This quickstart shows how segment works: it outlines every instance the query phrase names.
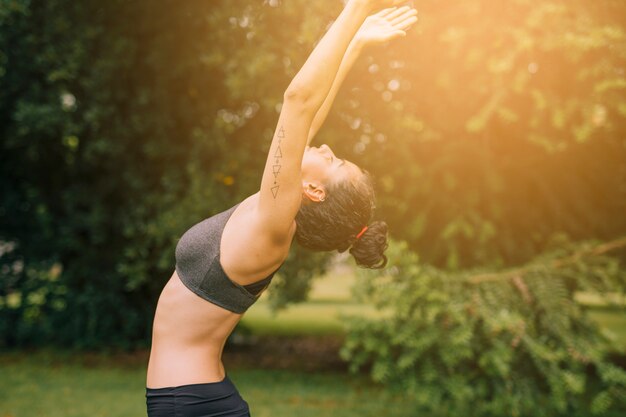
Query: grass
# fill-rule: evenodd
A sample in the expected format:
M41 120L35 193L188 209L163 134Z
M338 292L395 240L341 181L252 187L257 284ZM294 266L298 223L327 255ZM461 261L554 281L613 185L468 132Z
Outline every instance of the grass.
M76 365L50 362L41 358L14 357L12 363L2 363L0 383L0 417L19 417L122 416L136 416L145 415L145 408L142 404L142 389L145 372L145 368L127 369L104 368L91 369Z
M264 335L283 335L287 336L308 335L339 335L345 333L343 315L374 316L378 314L374 307L354 302L350 292L355 280L354 274L349 270L340 268L320 278L315 281L307 302L289 306L285 309L278 312L273 312L267 300L267 293L263 295L257 303L250 308L242 320L241 325L253 334Z
M361 379L339 374L306 374L283 371L270 372L259 370L234 373L234 378L241 376L240 390L252 406L252 411L255 417L288 416L308 417L329 416L345 417L352 416L406 416L411 407L409 403L398 398L394 398L375 387L366 383Z
M145 416L145 365L110 366L104 357L97 366L87 366L78 358L73 358L61 353L40 353L30 356L19 354L6 354L0 357L0 417L118 417ZM229 375L238 387L242 395L251 405L252 414L256 417L319 416L363 417L384 415L389 417L406 416L411 407L409 403L398 398L394 398L364 380L337 373L316 373L270 370L241 369L229 371Z
M282 335L286 336L309 335L330 335L343 334L345 330L342 315L375 315L376 311L372 308L361 304L327 300L313 300L309 302L291 306L277 313L273 312L266 300L260 300L254 307L250 309L240 324L254 334L265 335Z
M597 322L600 326L610 337L615 339L618 349L621 347L622 352L626 352L626 311L622 310L606 310L600 309L598 310L591 310L590 313L591 318Z

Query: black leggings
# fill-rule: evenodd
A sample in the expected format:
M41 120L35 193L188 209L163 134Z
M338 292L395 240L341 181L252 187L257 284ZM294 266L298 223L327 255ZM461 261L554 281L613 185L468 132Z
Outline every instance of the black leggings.
M148 417L250 417L248 405L242 398L229 378L225 377L223 381L218 382L194 384L163 388L146 388L146 397Z

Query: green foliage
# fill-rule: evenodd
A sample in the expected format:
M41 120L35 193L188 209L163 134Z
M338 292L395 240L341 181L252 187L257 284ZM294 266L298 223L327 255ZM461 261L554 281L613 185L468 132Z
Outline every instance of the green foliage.
M88 347L111 344L127 347L148 343L155 300L173 270L175 242L187 227L256 193L283 91L342 4L335 0L246 1L242 0L143 1L0 0L0 244L0 346L51 342ZM546 0L540 4L527 0L455 2L420 1L420 22L404 41L367 51L349 77L321 135L341 155L367 168L378 181L378 216L388 221L392 235L407 241L427 262L452 269L475 265L514 265L543 252L551 235L563 234L573 239L610 238L626 232L624 173L626 169L624 77L626 3L617 0L587 1ZM274 285L272 296L276 306L304 298L313 276L323 268L324 255L313 257L295 251Z
M374 55L371 61L379 66L362 67L361 77L372 81L370 85L350 84L359 90L350 92L350 99L363 104L347 114L362 121L358 134L364 144L361 159L381 180L380 209L391 222L394 235L406 241L426 261L442 267L457 268L487 264L506 265L523 263L545 250L552 234L564 232L575 241L591 238L610 239L625 233L623 172L626 168L624 70L623 62L626 55L626 3L617 1L501 1L482 0L469 2L420 1L420 24L407 41ZM369 159L369 153L385 157Z
M205 2L172 2L156 8L152 2L71 2L60 0L37 2L15 0L0 2L0 135L2 139L0 155L0 242L4 247L0 256L0 346L52 343L81 347L114 346L129 348L149 342L150 326L158 294L174 269L174 248L179 236L191 225L229 207L258 190L259 178L271 135L271 126L277 114L274 108L282 95L281 87L274 87L261 108L252 93L239 102L235 97L244 93L248 86L233 86L232 57L225 53L235 50L241 39L229 18L234 10L241 11L242 2L216 2L207 10ZM309 257L296 250L281 271L294 280L277 279L276 306L304 296L310 277L323 271L323 256ZM272 68L247 66L254 73L265 73ZM243 132L238 128L249 123L255 132Z
M626 289L626 271L617 258L607 256L608 250L626 246L626 239L597 247L587 245L559 250L535 260L524 267L500 273L487 274L449 273L421 264L405 243L395 243L390 251L393 266L382 275L363 271L358 292L365 301L372 302L384 317L374 319L354 318L341 356L350 361L352 371L368 366L373 380L395 387L416 400L421 410L438 415L499 416L577 416L604 415L609 411L626 411L626 371L607 360L608 353L619 348L589 318L584 308L574 301L576 291L588 291L601 294L612 292L624 293Z

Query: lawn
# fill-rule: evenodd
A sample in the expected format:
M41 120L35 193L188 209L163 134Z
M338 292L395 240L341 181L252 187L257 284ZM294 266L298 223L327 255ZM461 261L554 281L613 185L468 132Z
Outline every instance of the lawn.
M123 364L107 361L104 356L94 361L59 353L45 353L39 352L33 355L17 354L4 354L0 358L0 417L124 417L145 415L145 366L137 363ZM229 376L237 385L242 395L251 405L252 415L256 417L297 417L339 416L343 417L406 416L411 407L408 402L392 397L363 379L332 372L312 373L281 370L239 369L229 371Z
M266 294L248 311L242 320L241 326L252 333L260 335L311 335L342 334L345 330L342 319L342 315L372 315L377 313L372 307L354 302L351 295L351 288L355 280L354 275L349 269L339 268L332 273L317 279L312 288L309 299L306 303L298 303L276 313L271 310Z
M606 333L616 341L617 345L621 347L623 352L626 352L626 312L623 310L615 310L593 309L590 312L591 318L597 322Z

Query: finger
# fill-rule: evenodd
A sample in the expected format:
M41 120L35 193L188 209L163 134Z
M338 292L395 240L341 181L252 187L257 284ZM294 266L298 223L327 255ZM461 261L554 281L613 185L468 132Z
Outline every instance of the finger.
M393 25L395 30L396 29L401 30L406 30L409 28L418 21L418 20L417 16L412 16L399 23Z
M411 9L410 6L405 6L398 8L386 16L387 21L388 20L392 20L401 15L407 11Z
M397 7L392 7L390 8L384 9L376 14L380 17L385 17L389 15L389 14L397 9Z
M417 16L418 13L416 9L410 9L397 16L393 18L387 17L386 20L390 22L393 26L413 16Z
M411 7L406 5L401 7L396 7L393 11L386 16L386 19L390 20L394 19L399 16L411 9Z
M398 38L406 36L406 32L402 30L397 30L388 34L385 40L388 41Z

